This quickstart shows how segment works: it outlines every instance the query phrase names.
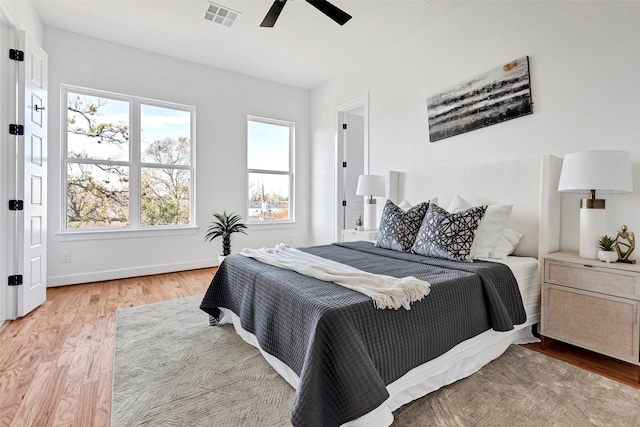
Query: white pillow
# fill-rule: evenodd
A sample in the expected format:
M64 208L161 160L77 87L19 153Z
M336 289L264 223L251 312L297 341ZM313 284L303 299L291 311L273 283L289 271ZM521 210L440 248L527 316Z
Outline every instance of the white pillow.
M406 211L412 207L412 205L408 200L404 199L399 205L398 203L398 207L405 211Z
M448 213L454 213L468 209L472 207L472 205L458 195L456 195L452 201L450 203L447 209Z
M412 204L406 199L404 199L401 203L397 205L397 206L405 211L409 210L412 206ZM438 205L438 198L437 196L429 200L429 203L432 204Z
M499 259L504 259L509 255L514 252L520 241L523 236L523 234L513 230L506 228L505 229L496 246L490 255L490 258Z
M513 205L489 205L476 231L470 254L470 259L489 258L494 250L504 231L511 215ZM457 194L450 204L447 210L451 213L462 211L474 207Z

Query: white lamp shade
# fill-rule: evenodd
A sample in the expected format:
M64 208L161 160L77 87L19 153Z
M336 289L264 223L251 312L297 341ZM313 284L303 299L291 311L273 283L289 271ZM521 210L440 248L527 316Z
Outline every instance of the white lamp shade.
M597 151L585 151L566 154L564 158L558 187L558 191L573 193L589 193L592 189L602 194L614 194L629 193L633 192L630 154L629 152L610 150L601 150Z
M363 196L367 196L380 197L385 196L385 177L377 175L360 175L358 181L356 192L356 195Z

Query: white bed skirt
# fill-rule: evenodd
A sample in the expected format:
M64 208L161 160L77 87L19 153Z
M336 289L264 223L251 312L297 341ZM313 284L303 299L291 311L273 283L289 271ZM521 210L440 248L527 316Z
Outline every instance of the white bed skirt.
M495 359L505 352L509 345L533 342L539 341L530 333L530 321L525 324L517 326L514 330L506 332L497 332L493 330L489 330L475 337L462 342L441 356L411 370L401 377L387 386L390 397L379 407L359 418L342 425L350 427L386 427L392 424L394 419L392 412L403 405L476 372L480 370L483 366ZM227 309L222 309L225 315L219 324L232 323L237 333L243 340L257 348L266 360L294 389L298 390L299 376L285 364L275 357L261 349L255 336L241 327L238 315Z

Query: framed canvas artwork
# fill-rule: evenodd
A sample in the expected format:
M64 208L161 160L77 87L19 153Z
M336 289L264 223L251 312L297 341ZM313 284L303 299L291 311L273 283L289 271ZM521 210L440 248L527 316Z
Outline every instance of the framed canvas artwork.
M480 75L470 80L428 98L428 116L430 141L433 142L532 113L532 106L529 71L529 61L528 56L524 56Z

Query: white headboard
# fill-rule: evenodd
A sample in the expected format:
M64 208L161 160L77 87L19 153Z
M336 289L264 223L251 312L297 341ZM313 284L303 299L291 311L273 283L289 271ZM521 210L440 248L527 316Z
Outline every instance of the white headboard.
M513 210L508 227L525 234L514 255L537 257L559 250L560 232L560 194L557 189L562 159L549 155L544 155L539 158L490 163L470 164L457 164L427 168L419 171L409 171L399 174L399 200L406 199L415 204L437 196L442 207L446 208L455 196L459 195L472 204L513 204Z

